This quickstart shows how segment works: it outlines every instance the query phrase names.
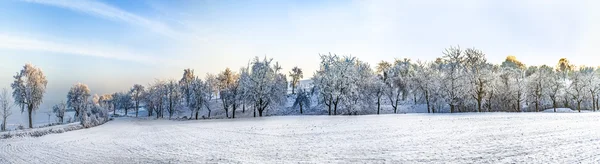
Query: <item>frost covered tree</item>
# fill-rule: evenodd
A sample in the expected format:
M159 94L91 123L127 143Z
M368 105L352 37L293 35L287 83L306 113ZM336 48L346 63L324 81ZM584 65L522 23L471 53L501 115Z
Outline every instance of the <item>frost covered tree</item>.
M125 116L129 115L128 114L129 109L134 108L134 105L132 95L131 96L130 92L118 92L113 95L113 99L115 99L115 110L118 109L123 109L124 113L125 111Z
M53 111L55 114L57 118L59 123L64 123L64 119L66 110L67 109L67 105L64 101L53 106Z
M311 98L312 94L311 92L306 90L306 88L300 88L302 89L298 89L298 94L297 92L296 98L292 107L293 108L299 107L300 114L304 114L303 109L306 105L306 107L310 107L311 105Z
M600 78L599 80L600 74L599 74L600 69L595 68L591 67L587 67L584 71L584 80L587 85L586 84L586 89L589 93L588 97L592 98L591 99L592 109L594 111L598 110L598 95L600 91Z
M184 70L184 73L182 78L180 79L179 84L183 98L185 102L186 106L191 111L190 120L192 117L192 115L196 109L197 108L191 107L194 100L193 99L193 88L192 84L193 82L196 78L194 74L194 70L189 68Z
M440 80L437 79L437 74L434 63L425 63L417 62L415 69L415 74L417 75L414 80L416 85L418 89L420 89L423 94L427 108L428 113L435 113L435 109L433 103L433 102L435 98L437 85L436 85Z
M13 114L12 113L11 109L12 105L10 100L9 91L5 88L3 88L0 94L0 116L2 119L2 123L0 123L0 131L6 131L7 121L8 117Z
M27 111L29 119L29 128L33 128L32 121L32 115L33 111L37 110L43 101L43 96L46 90L47 82L46 78L41 69L36 67L31 64L26 64L21 71L17 73L14 77L14 82L10 85L13 90L12 95L14 99L16 105L21 106L21 112Z
M90 95L90 90L87 85L80 83L76 83L78 84L73 85L67 95L67 106L75 111L75 115L74 118L78 121L85 121L81 119L85 119L84 114L86 113L88 105L88 99L90 98L91 94Z
M405 101L407 97L410 93L410 87L413 76L413 66L411 63L410 59L405 58L401 60L400 59L396 59L393 66L385 74L384 72L384 77L386 86L385 93L395 113L397 113L401 101Z
M552 106L555 112L558 107L558 103L559 99L563 93L564 91L565 86L562 80L561 80L562 75L560 73L556 72L552 72L549 76L547 83L548 83L548 88L546 94L550 99L552 102Z
M235 102L236 96L239 77L239 75L228 68L226 68L225 71L221 72L218 76L217 78L220 98L222 102L223 108L225 112L227 117L229 118L229 109Z
M255 111L258 111L259 117L263 117L263 112L270 107L277 107L280 105L284 105L288 86L286 76L280 73L281 67L277 63L273 64L273 59L268 59L265 57L262 61L257 57L255 57L251 64L248 78L244 82L248 88L248 93L253 100L254 106Z
M570 84L568 89L568 93L577 104L577 108L578 112L581 112L581 103L584 101L585 97L584 98L586 91L586 85L584 77L585 67L582 67L579 71L575 71L569 74L569 78Z
M463 62L464 58L463 51L458 47L452 47L445 49L443 59L443 69L442 77L443 81L441 89L445 92L444 95L445 100L450 107L450 112L453 113L457 111L457 108L464 99L465 87L465 81L464 70L463 72L464 67L461 63Z
M288 75L292 78L291 80L292 94L295 94L295 90L298 85L300 81L303 77L303 72L301 68L298 68L297 66L291 69L293 70L289 73L291 75Z
M327 106L329 115L337 115L340 108L341 109L345 109L344 114L358 114L364 108L373 104L374 98L373 94L375 93L372 88L374 87L373 81L376 77L375 73L368 64L359 60L355 57L327 54L329 55L321 55L321 63L320 68L313 77L313 83L315 88L318 93L320 103Z
M143 97L142 97L144 93L145 89L144 85L136 84L130 89L129 95L130 94L132 99L135 104L136 117L138 117L139 109L140 102L141 102Z
M546 91L549 87L548 82L548 78L551 76L552 68L545 65L538 67L534 66L530 66L526 74L527 78L527 94L528 102L533 103L535 108L535 112L539 112L542 105L543 108L544 101L546 96L545 95Z
M112 104L113 99L113 95L111 94L106 94L101 96L100 96L99 100L100 104L100 106L105 108L110 111L111 108L113 103Z
M159 118L163 117L164 107L166 100L165 91L166 93L166 82L161 80L157 80L149 85L147 90L144 95L144 101L148 110L149 117L151 117L154 112L156 114L156 118Z
M165 97L166 97L167 103L167 112L169 115L169 119L171 119L175 114L179 112L178 107L180 107L180 103L182 99L180 88L179 84L174 80L170 80L166 85L166 92L163 92Z
M207 74L205 77L205 87L207 90L206 99L206 103L204 103L208 112L208 116L206 117L210 118L212 110L210 106L210 102L215 98L218 93L219 88L218 84L218 80L216 76L212 74Z
M357 59L355 57L351 57L347 56L341 57L337 55L332 55L331 53L327 55L320 55L321 59L320 67L317 71L313 77L313 83L319 92L321 102L327 106L329 115L337 115L338 106L342 100L349 88L351 82L350 76L348 76L346 71L350 69L355 65Z
M207 100L208 94L211 94L210 90L209 90L204 82L200 79L196 77L192 82L191 85L192 92L191 103L189 103L189 107L193 109L195 109L191 112L195 113L195 119L197 120L200 111L205 104L209 102Z
M493 79L491 75L492 71L491 70L492 65L487 63L487 58L486 60L485 55L482 51L475 49L471 48L464 51L464 64L466 73L465 75L469 82L468 89L470 96L476 101L477 107L477 112L482 112L483 110L484 99L488 93L487 94L488 88Z

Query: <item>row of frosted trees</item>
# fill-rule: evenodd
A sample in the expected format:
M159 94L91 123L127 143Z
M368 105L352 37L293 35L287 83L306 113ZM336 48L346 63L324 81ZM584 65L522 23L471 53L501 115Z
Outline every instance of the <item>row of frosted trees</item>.
M400 106L410 104L423 104L427 106L427 111L431 113L442 112L495 112L499 111L510 112L532 111L537 112L544 109L569 108L580 110L595 110L599 109L598 103L600 95L600 68L571 65L567 59L560 59L555 67L545 65L528 67L513 56L509 56L501 65L495 65L487 62L485 55L482 51L473 48L463 49L459 47L450 47L443 52L443 56L431 62L414 62L409 59L397 59L392 63L384 61L377 64L374 71L368 64L352 56L321 55L321 61L320 68L312 78L318 102L324 105L330 115L347 114L379 113L383 106L389 106L395 114Z
M248 66L240 68L239 72L235 72L228 68L217 75L208 74L202 79L198 77L192 69L185 69L181 80L158 80L146 86L136 84L128 92L121 92L100 96L101 106L112 109L115 113L117 109L123 110L127 116L129 110L136 110L136 117L142 103L145 108L149 117L163 118L167 117L170 118L188 110L190 114L190 118L198 119L201 111L206 109L208 113L206 117L211 117L211 113L215 108L224 110L226 117L231 118L235 118L236 111L240 110L244 113L248 110L253 110L255 116L262 116L265 111L269 109L275 109L285 104L288 83L286 77L281 71L281 67L271 59L265 58L261 60L256 56ZM211 104L220 104L220 107L212 107Z
M127 91L91 97L89 88L84 84L75 84L68 93L66 101L53 107L59 122L63 122L67 109L75 111L75 120L92 126L108 119L108 111L122 110L127 115L130 110L134 110L137 116L141 107L145 108L149 117L170 118L188 110L191 118L198 119L200 111L206 110L209 118L213 110L223 110L227 118L235 118L236 111L252 110L255 116L263 116L266 110L290 109L286 106L288 96L295 99L291 109L299 109L302 114L305 107L324 111L330 115L347 114L378 114L386 108L396 113L405 105L425 105L429 113L448 112L507 112L538 111L553 108L570 108L580 110L599 110L600 92L600 69L594 67L574 66L565 58L559 60L557 66L526 66L511 55L500 65L490 64L481 50L470 48L451 47L443 50L443 56L431 62L412 61L408 59L397 59L392 62L381 61L374 68L355 57L330 54L320 55L321 60L318 70L313 74L311 87L296 88L303 77L302 69L295 67L288 73L293 94L288 95L288 81L279 64L268 58L261 59L257 57L236 72L228 68L216 75L208 74L202 80L190 69L186 69L180 80L157 80L145 86L137 84ZM42 70L30 64L26 64L14 77L14 81L11 85L14 104L29 114L29 127L32 127L31 114L41 105L47 82ZM11 114L5 111L2 116ZM217 103L220 107L210 106Z

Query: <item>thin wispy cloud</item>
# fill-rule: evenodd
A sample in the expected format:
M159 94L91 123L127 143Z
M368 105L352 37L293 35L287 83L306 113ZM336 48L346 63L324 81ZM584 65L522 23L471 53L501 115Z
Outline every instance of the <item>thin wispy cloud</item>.
M44 40L23 36L18 36L7 34L0 34L0 49L8 49L30 51L50 52L54 53L98 57L117 60L130 61L149 64L156 63L160 61L164 61L164 59L157 58L150 55L139 55L126 50L96 46L74 42L63 42Z
M75 1L67 0L24 0L22 1L52 6L69 9L71 10L88 14L105 19L123 22L140 27L147 28L152 31L173 38L178 38L185 37L186 35L177 31L173 30L167 25L158 21L153 20L131 13L113 6L100 2L93 0L79 0Z

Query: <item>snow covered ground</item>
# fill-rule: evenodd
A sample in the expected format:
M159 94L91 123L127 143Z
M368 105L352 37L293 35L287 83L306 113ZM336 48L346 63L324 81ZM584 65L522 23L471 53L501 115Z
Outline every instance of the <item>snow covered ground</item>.
M592 163L600 161L600 113L494 113L478 114L468 113L466 114L415 114L352 116L291 116L191 121L176 121L128 118L120 118L97 127L58 134L51 134L37 138L15 138L0 140L0 163L203 163L207 162L236 163L486 163Z

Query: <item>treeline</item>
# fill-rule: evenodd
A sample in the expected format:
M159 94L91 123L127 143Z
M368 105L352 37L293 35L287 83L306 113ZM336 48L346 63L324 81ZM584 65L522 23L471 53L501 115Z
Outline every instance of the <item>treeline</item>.
M389 104L396 114L398 107L407 103L426 104L428 113L447 112L516 112L529 111L536 112L550 108L571 108L579 110L597 110L600 93L600 69L594 67L574 66L565 58L560 59L555 67L546 65L538 66L527 66L512 56L508 56L502 64L496 65L488 62L484 54L481 50L470 48L464 50L459 47L452 47L445 49L442 57L430 62L414 62L409 59L397 59L392 62L383 61L377 64L374 72L368 64L354 57L333 55L321 55L321 63L320 68L313 77L313 83L321 104L327 108L329 114L335 115L342 109L343 114L368 113L380 113L382 104Z
M255 116L263 116L266 110L277 110L285 107L288 96L296 100L291 107L302 114L306 108L325 110L329 115L348 114L379 114L383 108L390 108L396 114L403 105L414 104L422 104L427 106L427 111L431 113L448 112L516 112L529 111L536 112L550 108L574 108L578 110L599 110L600 84L600 69L594 67L574 66L565 58L559 60L557 66L527 66L510 55L500 65L489 63L482 51L474 48L462 49L458 47L451 47L443 50L443 56L433 61L425 62L406 59L397 59L391 62L381 60L374 68L355 57L330 54L321 55L320 67L313 75L310 86L297 88L303 76L302 68L294 67L286 76L279 64L272 59L255 57L246 67L241 67L237 72L228 68L216 75L208 74L202 79L195 74L194 70L186 69L180 80L157 80L145 86L137 84L125 92L91 96L88 87L84 84L75 84L68 93L66 101L53 107L59 122L64 122L66 109L75 110L75 121L80 121L88 127L108 120L108 112L122 110L126 115L133 109L138 117L139 108L147 109L148 117L171 118L187 110L192 118L199 119L199 111L206 110L210 119L212 110L210 103L222 105L216 110L224 110L227 118L235 118L236 111L252 110ZM29 126L31 129L31 113L40 107L47 83L42 70L30 64L26 64L23 69L14 76L14 81L11 85L14 103L29 114ZM288 86L292 87L292 94L288 95ZM3 103L7 98L0 98ZM288 85L287 76L291 78Z

